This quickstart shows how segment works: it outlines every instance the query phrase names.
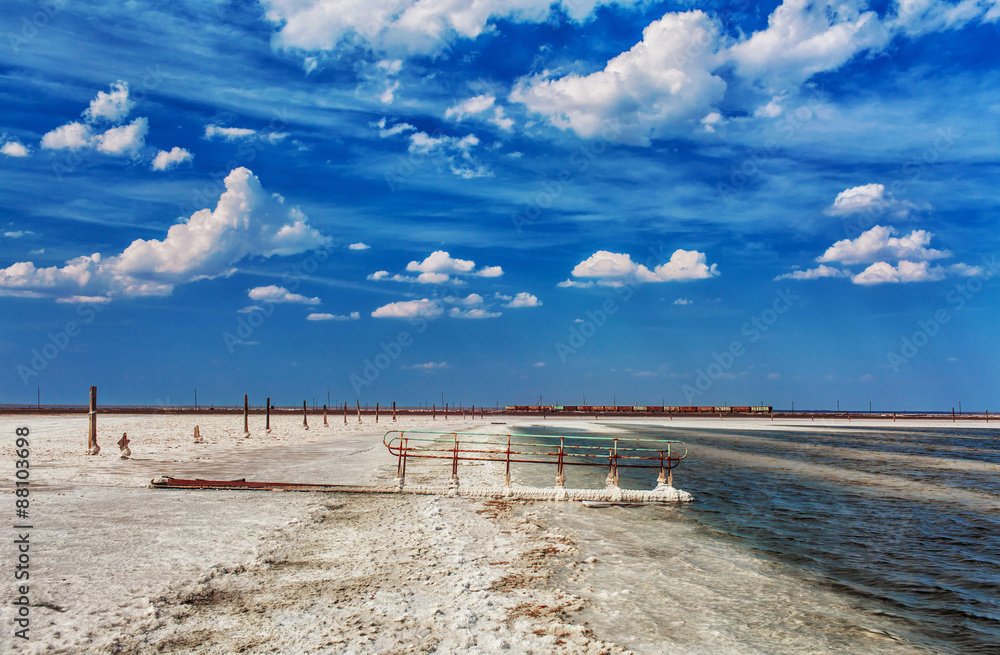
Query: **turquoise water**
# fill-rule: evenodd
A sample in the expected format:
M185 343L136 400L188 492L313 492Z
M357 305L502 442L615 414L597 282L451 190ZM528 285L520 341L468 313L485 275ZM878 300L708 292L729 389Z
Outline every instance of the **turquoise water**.
M595 586L606 602L609 584L632 588L626 604L633 625L648 625L646 634L630 634L636 648L674 637L660 613L677 610L663 600L690 569L697 581L690 593L714 600L723 589L731 604L717 598L709 620L730 626L732 634L718 638L736 652L809 652L809 641L818 652L913 651L966 654L1000 652L1000 431L979 429L829 428L783 430L675 429L644 426L614 426L619 435L658 436L686 441L691 454L675 472L675 486L695 494L695 502L683 506L610 510L552 509L549 518L574 530L614 565L574 576L577 584ZM769 591L730 586L730 580L758 566L741 560L742 555L773 568L766 574L784 582ZM602 487L604 469L569 469L569 486ZM651 488L656 473L621 470L621 487ZM551 484L551 472L532 467L519 472L534 484ZM696 562L681 562L669 547L687 549ZM696 551L705 547L717 549L701 560ZM706 637L690 632L688 647ZM794 616L787 620L780 616L784 605ZM715 574L703 572L717 565Z

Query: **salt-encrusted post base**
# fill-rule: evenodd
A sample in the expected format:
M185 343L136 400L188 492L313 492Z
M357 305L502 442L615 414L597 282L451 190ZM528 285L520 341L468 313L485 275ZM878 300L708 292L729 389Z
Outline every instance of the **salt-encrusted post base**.
M622 503L658 503L689 502L694 499L690 493L668 486L660 485L650 490L636 490L611 487L595 489L540 488L520 486L459 486L457 479L447 485L407 485L403 488L397 484L371 485L348 485L195 480L180 480L164 476L153 480L152 486L159 488L271 490L322 492L436 495L484 499L592 501Z

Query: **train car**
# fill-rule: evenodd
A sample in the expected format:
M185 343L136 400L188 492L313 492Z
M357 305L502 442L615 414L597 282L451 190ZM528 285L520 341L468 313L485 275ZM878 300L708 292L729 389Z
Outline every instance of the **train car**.
M580 410L579 406L563 406L560 408L564 411L571 412L575 412Z
M634 406L633 408L632 406L632 410L636 412L646 412L647 408L644 406Z
M745 413L747 414L751 412L751 407L747 406L736 406L730 408L732 413Z
M751 413L771 413L772 409L772 406L755 406L750 408Z

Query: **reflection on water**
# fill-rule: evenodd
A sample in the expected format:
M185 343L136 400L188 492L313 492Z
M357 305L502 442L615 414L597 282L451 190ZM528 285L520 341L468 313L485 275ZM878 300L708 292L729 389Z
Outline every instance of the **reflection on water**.
M687 442L692 453L676 472L675 485L695 495L695 503L672 508L586 509L577 504L548 507L554 521L576 530L601 565L569 569L565 583L592 587L599 608L591 619L624 636L628 645L642 652L662 652L665 643L681 652L912 652L997 653L1000 641L1000 431L979 429L899 429L871 428L800 431L677 429L639 426L622 428L635 435L672 437ZM602 486L605 470L570 469L570 486ZM650 488L655 474L621 470L622 487ZM551 470L518 470L519 477L532 484L551 484Z

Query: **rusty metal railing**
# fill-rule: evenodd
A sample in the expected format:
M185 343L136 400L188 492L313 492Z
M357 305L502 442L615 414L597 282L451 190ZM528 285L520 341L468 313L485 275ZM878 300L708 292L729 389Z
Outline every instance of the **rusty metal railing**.
M506 468L505 485L510 487L510 463L554 464L557 468L556 487L564 487L566 466L608 467L607 484L618 485L618 468L659 469L658 484L672 486L672 471L689 453L684 442L670 439L520 434L495 434L406 430L391 430L384 433L383 444L398 458L396 484L402 486L405 479L407 460L413 458L448 459L452 462L451 483L458 485L458 461L480 461L503 462Z

